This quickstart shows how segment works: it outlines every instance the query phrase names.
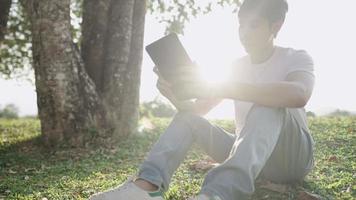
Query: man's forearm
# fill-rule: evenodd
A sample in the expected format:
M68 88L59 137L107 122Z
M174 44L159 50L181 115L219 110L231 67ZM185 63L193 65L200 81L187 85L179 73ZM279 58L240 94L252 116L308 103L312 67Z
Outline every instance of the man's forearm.
M181 101L176 99L172 99L171 102L176 108L179 111L192 113L197 115L202 116L206 115L209 111L210 109L210 105L205 102L200 101L196 100L189 100Z
M251 102L266 106L277 107L303 107L307 101L306 92L302 85L298 83L294 82L288 82L283 82L259 83L251 83L253 84L245 83L234 82L225 83L217 88L216 89L216 96L222 98L238 99L238 100Z
M191 100L187 100L185 101L179 100L175 97L171 96L173 97L166 97L174 106L178 111L186 111L193 112L195 109L195 102Z

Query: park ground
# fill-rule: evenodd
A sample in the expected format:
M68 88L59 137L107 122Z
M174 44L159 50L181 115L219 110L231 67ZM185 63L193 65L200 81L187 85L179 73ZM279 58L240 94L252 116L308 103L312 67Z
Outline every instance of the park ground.
M157 118L144 120L145 129L141 129L140 133L131 136L118 144L113 144L109 138L100 140L94 145L90 144L82 148L58 147L54 149L47 149L41 146L40 133L40 122L36 119L0 120L0 199L39 199L44 200L56 199L60 200L67 199L86 199L92 194L118 185L137 172L137 168L143 160L152 145L167 126L171 119ZM356 117L314 117L309 120L312 134L316 142L315 151L316 166L306 178L304 182L298 185L279 185L271 183L260 183L256 185L256 191L252 199L300 200L311 199L356 199ZM166 200L180 200L198 192L204 176L210 165L209 159L198 147L194 147L189 153L187 158L174 175L169 190L166 194ZM212 122L230 131L233 131L233 122L226 120L215 120Z

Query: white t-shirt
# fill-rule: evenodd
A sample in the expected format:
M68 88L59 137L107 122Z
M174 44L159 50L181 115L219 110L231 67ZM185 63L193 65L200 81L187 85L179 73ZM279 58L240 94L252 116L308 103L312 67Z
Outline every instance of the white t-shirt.
M298 71L303 71L312 74L314 77L314 72L313 61L306 51L302 50L295 50L291 48L276 47L272 56L268 60L263 63L259 64L252 64L249 56L243 57L234 62L233 67L233 73L234 79L240 82L249 83L263 83L281 81L285 80L288 74ZM248 102L236 100L234 102L235 107L235 111L236 131L241 130L245 123L246 117L253 104L252 102ZM298 115L300 115L296 117L302 120L302 123L306 123L306 117L304 108L296 108L291 110Z

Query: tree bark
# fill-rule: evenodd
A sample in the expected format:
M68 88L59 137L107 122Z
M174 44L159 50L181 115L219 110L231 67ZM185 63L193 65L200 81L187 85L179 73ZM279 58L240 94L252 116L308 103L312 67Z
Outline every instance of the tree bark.
M146 0L84 0L83 6L82 45L81 54L73 44L70 29L70 0L23 0L22 2L31 20L31 24L33 40L33 61L34 65L39 114L42 131L46 144L58 144L67 140L76 145L81 145L84 140L93 129L107 133L108 128L113 131L115 139L120 139L136 131L138 119L139 93L144 31L144 23L146 8Z
M100 5L88 0L84 4L84 9L83 24L83 37L82 52L84 61L89 74L93 72L91 76L94 80L106 111L106 121L109 125L115 131L114 135L118 138L129 135L136 130L138 118L139 94L143 43L144 27L146 8L146 0L118 0L109 2L104 0ZM99 44L100 48L91 48L92 44ZM99 11L106 12L106 14L97 14ZM95 10L96 12L90 11Z
M8 18L12 0L0 0L0 45L3 40L6 32L6 29Z
M126 78L123 82L126 86L123 89L122 103L120 115L121 115L121 120L119 120L116 131L125 135L129 135L136 127L139 116L139 94L140 82L142 59L143 46L144 32L145 16L146 10L146 4L141 2L143 0L136 0L133 12L133 16L131 44L130 48L131 48L127 69Z
M27 13L30 15L33 40L32 45L37 97L37 101L42 132L46 145L58 144L64 141L68 142L74 145L81 145L90 129L96 128L100 127L103 119L100 115L99 107L100 102L93 83L86 73L79 53L73 44L70 29L70 17L69 13L70 5L70 0L31 0L24 3Z
M104 43L108 27L108 13L110 5L110 0L92 1L94 0L84 0L83 5L83 13L82 36L82 41L81 46L83 59L85 64L85 67L89 75L95 83L98 93L101 93L103 86L103 80L104 58L105 48Z

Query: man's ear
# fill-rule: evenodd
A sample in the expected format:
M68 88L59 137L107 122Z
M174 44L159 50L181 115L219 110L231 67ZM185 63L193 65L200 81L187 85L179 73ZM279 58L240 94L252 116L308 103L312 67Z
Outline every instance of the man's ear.
M281 28L284 23L284 20L279 20L275 22L272 24L272 25L271 29L273 33L274 37L275 38L276 38Z

